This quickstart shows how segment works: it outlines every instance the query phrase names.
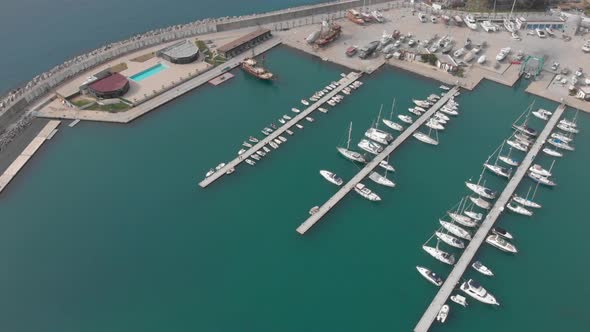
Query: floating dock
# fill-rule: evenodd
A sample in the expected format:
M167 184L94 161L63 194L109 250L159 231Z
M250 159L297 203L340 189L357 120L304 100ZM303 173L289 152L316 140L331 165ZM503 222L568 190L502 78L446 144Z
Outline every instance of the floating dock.
M556 110L521 163L479 228L459 259L451 272L414 329L415 332L424 332L428 331L441 308L446 302L448 298L454 290L466 270L497 219L504 210L504 208L512 196L514 192L532 164L535 158L559 120L565 109L565 105L561 104Z
M326 94L316 102L311 105L297 114L290 120L278 128L269 135L257 143L233 160L228 163L222 168L216 171L216 172L202 180L199 184L200 187L204 188L221 177L226 174L227 171L235 167L247 159L251 155L255 153L276 138L282 134L288 129L303 120L311 113L327 102L330 99L359 78L362 74L354 72L353 71L338 81L339 83L336 88Z
M426 112L421 116L395 139L379 154L372 160L366 164L367 165L348 182L333 196L321 206L317 212L312 215L295 230L302 235L306 232L322 218L327 213L349 192L362 180L369 175L372 170L398 147L408 138L450 99L455 93L459 91L459 87L453 87Z
M223 74L214 78L215 79L210 80L209 83L215 86L217 86L225 82L234 77L235 76L231 73L227 72Z
M2 175L0 175L0 194L10 182L18 173L45 141L55 134L57 126L62 122L57 120L53 120L48 122L45 126L39 133L15 160L8 167Z

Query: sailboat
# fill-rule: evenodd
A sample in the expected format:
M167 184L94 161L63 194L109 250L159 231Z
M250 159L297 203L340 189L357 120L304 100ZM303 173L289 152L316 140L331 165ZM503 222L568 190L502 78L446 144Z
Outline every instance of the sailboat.
M469 181L465 182L466 186L475 193L482 197L489 199L495 199L498 193L482 185L480 185L486 168L484 166L481 173L477 182L478 183L473 183ZM472 200L475 204L479 206L478 202L472 199Z
M510 13L507 19L506 17L503 21L504 26L509 33L513 33L516 31L516 27L514 23L514 22L511 21L512 17L513 10L516 2L516 0L514 0Z
M534 100L529 106L515 121L512 125L513 129L514 129L523 133L529 136L535 137L539 134L538 133L535 129L532 128L527 125L533 105L534 105ZM520 124L517 124L519 121L523 116L525 117L523 123L519 125Z
M387 157L387 162L386 160L382 160L378 165L387 171L395 172L395 168L391 165L388 163L389 159L389 154Z
M502 161L508 165L516 167L516 165L517 167L520 163L521 162L511 157L512 149L514 148L510 147L507 155L505 156L500 154L498 157L498 159Z
M377 120L372 127L368 129L365 133L365 136L370 139L378 143L382 144L387 145L393 140L393 136L387 132L386 132L382 130L378 129L379 119L380 119L383 105L381 105L381 106Z
M533 201L535 195L538 187L540 183L537 183L531 199L528 198L529 196L530 191L532 187L530 187L525 198L521 197L516 194L513 195L512 200L526 207L539 208L543 207L541 205Z
M432 138L430 135L432 128L429 128L429 130L428 134L426 134L420 131L416 131L412 136L422 142L433 145L435 145L435 146L439 144L437 131L435 129L436 139Z
M388 119L383 119L382 122L388 127L394 130L399 131L403 131L404 129L405 128L401 125L393 121L392 122L395 103L395 99L394 97L392 104L391 112L390 114L390 118Z
M512 172L512 168L508 169L504 167L498 165L498 161L500 153L505 143L504 141L501 146L489 157L488 158L484 164L484 167L493 173L500 176L507 178L509 178ZM495 154L496 154L496 158L494 164L490 164L489 159Z
M450 265L454 265L455 261L455 257L453 255L439 249L438 246L438 240L437 243L436 247L432 247L424 245L422 247L426 252L436 259L442 262Z
M477 226L477 222L472 219L468 216L462 214L465 208L464 203L466 203L466 199L462 198L457 207L456 211L448 211L447 213L451 218L453 221L464 226L469 227L473 227Z
M349 148L351 139L352 123L351 121L348 134L348 138L346 148L342 147L337 147L338 152L343 155L347 159L359 162L365 163L366 161L363 156L359 153L355 151L350 150Z
M371 175L370 173L369 178L375 182L375 183L390 187L395 187L395 183L387 178L386 175L387 170L386 172L385 170L385 175L382 175L376 172L371 172Z
M465 242L449 234L441 232L442 231L436 231L435 234L439 239L451 246L456 248L463 249L465 248Z

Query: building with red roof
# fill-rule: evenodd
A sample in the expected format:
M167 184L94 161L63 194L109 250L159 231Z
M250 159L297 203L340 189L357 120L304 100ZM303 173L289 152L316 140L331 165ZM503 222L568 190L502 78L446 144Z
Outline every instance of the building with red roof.
M129 91L130 85L128 79L124 76L118 73L111 73L111 74L102 78L96 80L87 85L88 92L98 98L104 99L121 97L122 96Z

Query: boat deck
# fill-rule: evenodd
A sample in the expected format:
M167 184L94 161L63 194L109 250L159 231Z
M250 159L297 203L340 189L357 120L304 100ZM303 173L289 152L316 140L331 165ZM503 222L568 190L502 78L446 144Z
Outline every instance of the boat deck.
M327 213L362 180L389 155L407 139L450 99L455 93L459 91L459 87L455 87L450 90L426 112L421 116L395 139L379 154L371 161L366 164L365 167L320 207L318 211L312 215L295 230L303 235L323 217Z
M246 160L250 156L281 135L301 121L311 113L320 107L346 87L358 79L361 75L360 73L352 72L342 78L337 82L341 83L334 89L326 94L316 102L310 105L299 113L295 114L292 119L279 127L269 135L257 143L233 160L227 163L224 167L202 180L199 184L200 187L204 188L223 176L229 170L235 167Z
M414 329L415 332L425 332L429 330L439 311L459 282L465 271L469 266L479 248L483 242L510 199L540 150L565 110L565 105L561 104L556 110L521 163L514 174L475 234L469 244L464 250L462 255L430 304L417 324Z

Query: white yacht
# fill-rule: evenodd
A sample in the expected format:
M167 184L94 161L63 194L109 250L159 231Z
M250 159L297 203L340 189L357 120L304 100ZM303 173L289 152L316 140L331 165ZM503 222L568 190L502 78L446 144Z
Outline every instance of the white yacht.
M402 114L398 115L398 118L402 121L408 124L412 124L413 122L413 121L412 117L405 115L400 115Z
M487 276L492 276L494 275L493 272L479 261L475 261L472 265L473 268L477 271Z
M382 160L379 164L379 166L388 171L395 172L395 168L386 161L384 160Z
M558 148L570 151L574 151L576 149L567 143L558 139L554 138L551 138L547 140L547 144L548 143Z
M523 133L529 136L535 137L539 135L538 131L532 128L525 124L520 125L514 124L512 126L515 130Z
M473 227L477 226L477 222L465 215L460 214L452 212L448 212L448 215L457 223L464 226L469 227Z
M491 203L480 197L470 197L470 200L477 206L483 209L489 210L490 208L491 210L492 205Z
M569 143L573 141L573 139L572 138L565 135L559 132L553 132L550 136L553 138L558 139L564 142Z
M287 115L283 115L283 119L287 120L291 120L293 118Z
M544 147L542 151L546 154L550 156L557 157L562 157L563 155L562 153L552 149L548 147Z
M252 146L253 145L249 143L244 141L242 145L246 147L251 148Z
M568 120L564 118L559 121L560 124L562 124L573 127L574 128L578 127L577 126L576 122L574 121L576 120L572 121Z
M292 110L291 108L292 112L296 113L300 113L300 110L296 108L292 108Z
M442 90L447 91L451 89L450 87L444 85L440 85L439 88Z
M504 156L500 155L498 158L505 163L511 166L517 166L521 163L519 161L515 159L510 157L511 156Z
M374 128L370 128L365 132L365 136L374 141L378 143L385 144L385 145L389 144L389 142L393 140L393 139L392 135L384 131Z
M376 172L371 172L371 175L370 173L369 178L378 184L389 187L395 187L395 183L387 178L387 177L380 174Z
M394 130L401 131L405 130L404 129L404 127L397 123L393 121L387 119L383 119L382 122L388 127Z
M249 139L250 142L255 143L259 142L260 141L256 138L252 136L250 136Z
M492 233L503 237L507 239L513 239L513 237L511 233L510 233L506 230L500 227L496 227L492 229Z
M438 238L447 244L453 247L455 247L461 249L465 248L465 243L461 240L449 234L444 233L442 232L436 231L435 233Z
M413 103L417 106L425 108L429 108L431 105L431 103L427 101L423 100L420 100L412 99Z
M534 181L544 185L552 187L557 185L556 184L552 179L551 181L551 179L532 172L527 172L528 176Z
M514 194L512 198L512 200L524 206L529 207L536 208L540 208L543 207L539 204L533 201L519 196L515 194Z
M445 322L449 312L450 308L447 304L444 304L439 311L435 319L441 323L443 323Z
M483 186L466 181L465 183L467 187L468 188L477 194L485 198L491 199L495 199L497 194L496 192L490 189Z
M533 212L516 203L512 201L510 201L506 206L509 210L518 214L519 214L527 216L532 216Z
M283 142L285 142L288 140L283 136L279 135L278 138L280 140Z
M256 164L255 161L248 159L246 159L245 162L250 165L253 166Z
M476 221L481 221L482 217L483 219L483 215L482 213L478 213L473 211L464 211L464 214L473 219Z
M343 179L337 176L336 174L326 170L320 170L320 172L321 176L325 178L328 181L338 186L342 185L343 183Z
M303 105L308 106L309 106L309 102L307 100L303 99L302 98L301 102Z
M383 147L376 143L366 139L363 139L356 145L360 148L372 154L376 155L382 152L383 151Z
M435 113L431 119L436 122L444 125L448 123L447 122L450 120L445 120L445 119L441 117L436 114Z
M459 288L466 293L466 294L483 303L497 305L499 305L499 303L493 295L487 292L487 290L474 280L470 279L463 283Z
M536 173L542 176L548 177L552 176L552 173L548 170L544 169L543 167L538 164L535 164L529 168L529 171L532 172Z
M506 252L514 253L518 252L515 246L502 237L496 234L492 235L490 235L486 238L486 242L491 245L497 248Z
M573 133L575 134L579 133L579 131L576 127L569 125L568 125L564 123L560 123L557 125L557 129L558 128L569 133Z
M319 110L319 111L323 113L327 113L329 111L326 109L321 107L317 109Z
M463 239L467 240L471 240L472 238L470 233L462 228L456 225L446 221L442 220L439 219L440 224L450 233Z
M424 245L421 247L429 254L436 259L440 261L449 265L454 265L455 261L455 257L453 255L443 251L437 248Z
M210 169L206 174L205 176L208 177L215 173L215 170L214 169Z
M445 128L444 126L433 118L432 118L427 121L426 126L432 129L439 130L444 130Z
M373 192L363 184L361 183L357 183L354 189L358 194L367 199L371 201L380 201L381 199L377 194Z
M487 163L484 163L484 166L493 173L500 176L507 178L509 178L511 174L512 169L508 169L501 166Z
M464 307L465 307L469 304L467 304L466 298L458 294L457 294L450 296L451 301L452 301Z
M506 140L506 143L512 147L518 150L523 152L527 152L528 148L526 145L519 141L515 140Z
M454 115L454 116L458 115L458 111L450 108L445 105L446 106L441 107L440 110L442 112L450 115Z
M337 147L337 149L340 154L346 158L350 160L359 162L364 163L366 162L365 158L359 153L355 151L349 150L349 148L351 137L352 123L351 121L348 134L348 138L346 148L342 147Z
M419 140L420 141L428 144L435 145L435 146L439 144L438 140L435 139L424 133L420 131L416 131L412 136Z
M553 115L551 114L553 113L544 109L538 109L537 111L533 111L532 114L538 118L546 121L547 120L549 119L549 116Z
M409 112L418 116L421 116L423 112L419 110L423 108L418 107L415 107L413 108L408 108L408 110Z
M447 121L450 121L450 118L448 116L441 112L437 111L434 115L434 117Z
M478 58L477 63L480 64L484 64L486 62L487 58L485 55L482 55Z
M437 286L442 286L443 282L442 278L437 275L437 274L426 268L421 266L416 266L416 268L421 275L427 280L433 284Z

